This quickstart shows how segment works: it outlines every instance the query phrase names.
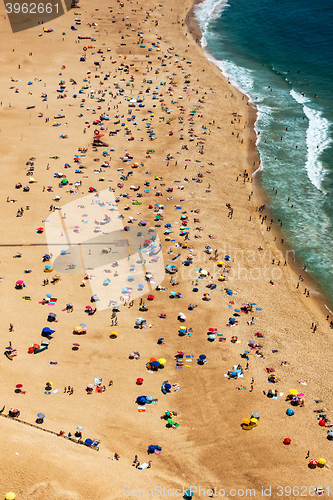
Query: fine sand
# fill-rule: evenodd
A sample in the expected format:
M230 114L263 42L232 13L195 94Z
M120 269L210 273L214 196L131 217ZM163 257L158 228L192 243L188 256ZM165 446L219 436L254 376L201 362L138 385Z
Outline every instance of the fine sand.
M218 68L208 61L185 19L192 6L191 1L158 4L149 0L143 3L111 1L107 4L82 0L78 8L45 26L55 30L47 34L38 27L13 35L1 10L1 103L0 110L1 238L0 271L2 334L2 351L11 343L18 355L11 361L2 356L0 386L2 456L0 496L12 490L18 499L119 499L147 495L147 488L166 487L165 497L184 487L210 488L225 489L219 498L241 498L248 487L261 497L263 488L272 487L271 498L278 498L278 485L305 488L330 485L330 468L308 468L309 459L332 459L331 443L326 438L326 428L319 427L315 410L323 408L328 420L332 417L330 402L332 394L331 329L315 300L316 292L306 298L303 281L296 290L297 276L291 269L292 254L280 255L275 244L273 231L265 231L270 217L262 225L257 207L263 203L250 175L258 166L253 128L256 113L244 97L223 78ZM149 311L139 312L140 298L136 298L132 307L120 302L117 326L111 326L111 308L99 308L92 317L84 312L93 292L89 280L81 287L85 272L60 273L61 281L43 286L43 279L51 279L54 273L44 273L43 255L48 252L46 233L51 205L60 208L87 195L90 185L101 191L111 188L110 200L119 197L117 207L126 225L129 216L138 220L129 226L136 232L139 219L146 219L159 235L165 265L173 263L180 270L174 277L180 284L173 287L167 274L161 284L167 291L153 291L154 301L142 297ZM96 127L91 123L105 112L111 121L104 121L108 156L103 158L103 147L93 152L92 141ZM61 431L74 433L77 426L83 426L83 437L100 441L98 451L55 435ZM29 345L42 342L41 331L47 325L56 331L47 351L28 355ZM291 388L305 394L305 407L294 407L295 416L285 415L291 403L284 401ZM236 363L245 368L244 350L251 351L243 379L233 380L224 376ZM174 245L185 241L180 235L181 215L188 215L188 250ZM178 429L168 428L160 417L166 410L177 411ZM231 316L246 303L254 304L252 314L239 313L237 326L226 327ZM150 395L159 400L139 413L135 400L139 395ZM257 428L246 431L239 425L254 412L261 414ZM166 359L165 369L152 373L145 366L151 357ZM85 388L100 376L106 392L87 394ZM179 370L174 367L177 350L194 357ZM84 174L75 174L77 148L89 148L81 160ZM145 107L128 108L128 99L137 97L141 90ZM208 328L215 328L227 341L207 341ZM33 426L5 418L10 408L19 408L21 420ZM157 222L149 205L164 205L163 220ZM181 387L164 396L160 386L166 380ZM152 461L151 469L139 470L131 465L136 454L141 463ZM59 188L55 173L64 172L72 185ZM34 156L34 183L29 184L27 160ZM82 322L87 326L87 335L73 336L73 329ZM248 347L249 339L259 342L264 359ZM275 388L284 395L275 401L262 393ZM59 99L59 80L65 80L67 98ZM226 281L217 281L222 269L217 267L218 260L224 260ZM274 368L278 383L268 384L268 367ZM146 455L151 444L162 446L161 454ZM217 261L210 260L205 247L219 250ZM40 304L47 293L57 300L53 306ZM145 123L151 123L157 138L150 142ZM121 161L127 150L139 167ZM146 318L146 328L134 328L138 316ZM180 327L192 328L192 336L178 336ZM121 123L128 125L135 140L129 141ZM195 359L204 353L209 363L199 366ZM60 212L64 226L71 216L64 208ZM112 168L95 172L106 158ZM57 324L46 322L50 311L57 315ZM34 424L39 411L46 415L43 424ZM122 182L120 168L134 173ZM30 186L29 192L14 188L17 182ZM172 224L170 242L164 232L166 223ZM24 280L27 288L15 290L16 280ZM128 359L133 349L140 352L140 360ZM76 17L82 19L77 31L70 31ZM169 298L170 291L181 292L183 299ZM194 257L190 267L182 264L191 253ZM187 315L185 324L177 320L179 311ZM200 267L212 274L199 279ZM73 303L74 312L64 312L67 303ZM141 199L129 186L140 186ZM129 64L129 74L119 69L122 64ZM23 384L23 393L15 393L16 384ZM78 35L93 37L97 40L78 40ZM72 395L63 392L69 385L75 389ZM210 281L217 285L214 291L206 288ZM292 439L289 447L283 444L284 437ZM135 385L138 377L145 379L142 386ZM51 391L44 391L48 381L53 383ZM107 135L118 127L120 131L114 136ZM204 293L210 293L209 301L202 300ZM198 306L192 311L187 310L190 303ZM41 235L36 232L38 227L46 228ZM15 216L22 206L23 217ZM156 344L162 336L166 345ZM246 169L249 181L241 177ZM119 335L110 339L111 330Z

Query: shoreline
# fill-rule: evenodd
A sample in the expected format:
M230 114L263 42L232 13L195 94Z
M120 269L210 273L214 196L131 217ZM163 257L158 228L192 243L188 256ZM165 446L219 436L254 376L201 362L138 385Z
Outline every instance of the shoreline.
M251 202L254 208L264 205L266 206L264 214L268 219L274 216L269 196L266 192L260 179L261 175L260 160L259 152L256 146L257 136L255 129L255 124L258 112L254 104L249 101L249 98L235 87L232 87L242 94L249 106L248 115L249 118L247 126L249 134L248 155L248 166L251 170L254 194ZM315 276L303 269L304 264L300 260L295 251L295 257L288 264L291 276L294 280L295 284L298 282L297 275L302 275L302 286L311 292L314 292L315 296L311 295L308 299L306 305L312 310L322 316L322 320L326 320L326 316L330 315L329 321L333 321L333 299L328 296L324 289ZM201 44L202 34L199 26L197 22L194 10L197 5L204 2L204 0L193 0L191 9L190 9L185 21L189 32L196 43L200 44L201 49L205 54L205 50ZM272 226L270 233L278 240L284 240L283 246L275 241L271 242L272 248L283 254L287 255L289 251L294 251L284 231L279 226ZM215 65L219 70L223 79L227 80L218 66ZM253 166L258 164L258 167Z

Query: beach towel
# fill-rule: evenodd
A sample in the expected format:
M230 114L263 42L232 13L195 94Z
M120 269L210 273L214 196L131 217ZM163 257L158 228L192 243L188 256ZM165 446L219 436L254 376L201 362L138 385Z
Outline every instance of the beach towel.
M138 412L146 412L146 407L145 406L142 406L138 407Z
M145 469L148 467L148 463L145 463L141 464L138 468L138 469L142 469L140 470Z

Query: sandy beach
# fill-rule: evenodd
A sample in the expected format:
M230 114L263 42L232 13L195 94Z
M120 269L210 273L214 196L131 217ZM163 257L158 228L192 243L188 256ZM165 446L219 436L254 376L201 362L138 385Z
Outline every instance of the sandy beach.
M250 496L299 497L294 487L312 497L310 487L330 487L333 444L326 438L332 416L330 402L332 394L331 331L315 288L310 288L310 297L303 291L309 281L299 281L292 253L283 251L277 220L270 227L270 216L263 223L262 196L251 174L259 167L253 127L256 111L205 56L195 31L191 1L166 3L92 2L81 0L77 8L47 24L13 34L1 6L2 69L0 118L2 239L0 259L2 334L1 393L2 465L0 496L12 491L18 499L114 499L156 496L180 496L190 486L196 497L213 495L222 498ZM105 228L110 221L127 246L138 233L156 234L162 250L153 255L151 282L144 279L138 253L114 266L122 252ZM60 273L54 254L57 250L67 252L67 269ZM305 405L286 399L291 389L305 395ZM256 411L261 416L253 428L240 425ZM150 358L165 359L164 368L149 370ZM28 349L48 340L48 349L29 355ZM75 434L77 429L96 446L85 446ZM136 404L140 395L151 396L155 403ZM309 461L325 458L327 466L309 466ZM40 335L46 326L56 331L49 339ZM95 205L104 200L100 220L95 215ZM112 296L113 284L130 290ZM132 464L136 454L141 464L152 464L141 470ZM175 427L160 416L172 411ZM20 410L19 419L7 416L10 408ZM166 265L177 266L177 274L164 273ZM162 448L160 453L146 453L151 444ZM86 329L81 336L72 333L82 323ZM240 363L242 377L230 375ZM167 380L172 385L165 395L161 388ZM269 390L277 390L278 398L266 397ZM94 246L95 235L108 242ZM90 266L89 256L95 252L98 257ZM56 322L47 321L50 313L56 314ZM90 301L97 289L99 301ZM36 424L38 412L46 416ZM186 315L186 321L179 321L179 313ZM140 360L129 355L139 351ZM317 417L324 414L322 427Z

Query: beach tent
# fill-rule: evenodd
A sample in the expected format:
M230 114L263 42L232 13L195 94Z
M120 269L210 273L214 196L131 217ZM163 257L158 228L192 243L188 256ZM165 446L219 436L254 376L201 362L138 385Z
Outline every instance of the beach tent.
M51 313L48 314L47 322L48 320L48 322L52 322L56 321L56 314L51 312Z
M43 328L41 335L41 336L49 339L53 338L51 336L55 331L50 329L49 327L44 327L46 328Z

